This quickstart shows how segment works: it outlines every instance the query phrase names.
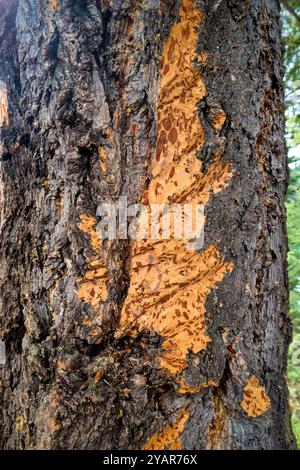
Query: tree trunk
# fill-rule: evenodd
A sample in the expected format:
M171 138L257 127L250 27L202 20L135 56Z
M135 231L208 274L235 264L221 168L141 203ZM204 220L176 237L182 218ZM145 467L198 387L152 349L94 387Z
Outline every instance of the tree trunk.
M6 362L1 369L1 448L8 449L285 449L295 447L291 430L286 379L287 349L291 334L288 307L284 197L288 180L284 138L283 60L278 0L63 0L0 0L1 103L1 240L0 313L2 344L6 351ZM205 246L188 250L183 240L101 240L97 227L97 207L104 202L116 202L125 195L129 204L184 203L205 204Z

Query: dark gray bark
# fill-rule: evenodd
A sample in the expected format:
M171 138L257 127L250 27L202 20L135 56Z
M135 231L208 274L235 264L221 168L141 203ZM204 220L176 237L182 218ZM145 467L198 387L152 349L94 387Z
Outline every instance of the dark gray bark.
M185 391L180 390L178 379L159 364L163 338L154 330L138 330L138 336L117 332L131 279L132 242L124 241L105 242L100 251L106 271L107 298L103 293L103 280L94 276L95 286L102 291L103 301L92 305L77 294L93 258L100 262L91 243L91 226L82 227L83 215L95 216L98 204L126 195L131 204L140 201L151 180L150 163L157 144L157 104L160 82L160 62L164 46L180 16L180 1L162 0L0 0L0 78L8 88L9 124L1 127L1 221L0 332L6 347L6 365L0 366L1 402L2 411L0 444L3 449L72 448L93 449L139 449L143 447L197 449L287 449L295 446L291 430L286 379L287 349L291 334L288 307L284 197L288 178L284 140L283 61L278 0L195 2L205 16L199 24L197 51L201 59L194 64L207 89L198 105L199 119L205 131L205 144L197 149L204 180L219 153L222 165L231 164L232 175L224 190L212 194L206 205L205 248L215 245L230 268L205 299L205 323L210 342L199 354L190 350L180 380L185 382ZM220 126L212 123L223 114L227 118ZM106 156L105 169L100 165L101 148Z

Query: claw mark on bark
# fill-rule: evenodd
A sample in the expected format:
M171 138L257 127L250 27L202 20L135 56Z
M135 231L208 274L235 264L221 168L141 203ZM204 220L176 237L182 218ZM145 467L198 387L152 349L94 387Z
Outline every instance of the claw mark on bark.
M251 376L246 385L244 389L244 395L243 400L241 404L242 409L246 412L248 416L252 417L256 417L261 415L267 411L270 408L271 404L269 397L265 394L265 388L261 386L259 380L255 376Z
M142 331L153 330L164 339L160 365L172 375L176 375L181 389L185 389L182 383L183 379L178 376L186 367L187 352L198 353L206 348L210 341L205 324L205 302L209 294L224 277L225 273L233 269L233 263L226 262L216 246L212 245L200 252L186 250L186 240L172 238L168 240L138 240L133 247L130 274L130 286L121 314L120 326L116 333L117 338L128 335L135 337ZM178 22L174 24L163 49L160 65L160 87L157 112L158 126L157 148L152 163L152 180L147 191L143 195L143 204L168 204L169 202L179 204L207 204L212 194L221 191L228 183L232 175L230 163L221 162L222 151L216 152L215 158L204 175L201 164L195 153L204 145L205 135L198 116L197 103L206 96L205 86L194 65L198 27L204 17L193 0L182 0ZM222 115L216 121L216 127L222 127L226 117Z
M170 426L154 434L146 443L143 447L143 450L178 450L182 449L182 445L181 441L180 436L189 417L189 413L185 407L180 411L174 423Z

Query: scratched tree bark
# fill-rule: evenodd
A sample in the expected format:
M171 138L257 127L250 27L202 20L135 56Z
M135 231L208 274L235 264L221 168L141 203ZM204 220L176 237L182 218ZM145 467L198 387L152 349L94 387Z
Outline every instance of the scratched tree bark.
M278 0L213 0L0 0L0 23L1 211L0 332L7 359L0 367L1 400L0 441L2 449L287 449L296 446L291 430L286 379L287 350L291 335L288 307L284 197L288 180L284 136L283 60ZM205 244L200 250L187 250L184 240L101 240L96 229L98 204L116 201L126 195L129 203L188 203L205 205Z

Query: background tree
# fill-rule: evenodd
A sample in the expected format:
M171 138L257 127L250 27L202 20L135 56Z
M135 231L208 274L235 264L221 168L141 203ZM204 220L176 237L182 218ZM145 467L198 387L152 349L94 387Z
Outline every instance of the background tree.
M300 23L299 19L300 7L300 1L293 1L295 2L283 3L284 8L282 12L284 29L285 51L286 75L285 83L286 91L286 106L287 126L286 133L289 152L290 180L287 198L287 202L289 249L288 255L289 267L290 309L294 328L293 341L290 348L289 363L289 380L291 399L291 403L293 411L293 426L299 446L300 440L300 371L299 367L300 363L299 359L300 341L300 319L299 315L300 307L300 228L300 196L299 192L300 182L300 168L299 164L300 156L300 112L299 108L300 88L300 80L299 76L300 64Z

